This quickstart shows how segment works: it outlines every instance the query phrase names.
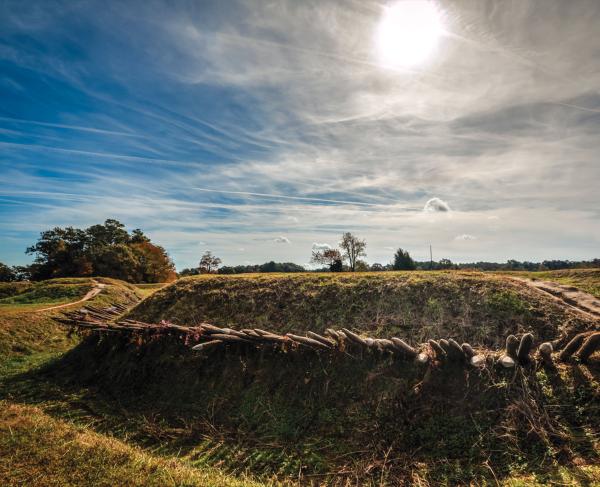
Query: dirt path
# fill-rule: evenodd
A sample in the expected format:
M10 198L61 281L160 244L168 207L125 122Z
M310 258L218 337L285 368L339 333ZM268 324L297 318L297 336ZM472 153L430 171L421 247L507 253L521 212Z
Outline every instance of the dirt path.
M595 319L600 319L600 300L590 294L586 293L575 287L566 285L562 285L555 282L513 277L512 279L522 282L535 289L551 296L565 305Z
M94 280L92 281L96 286L88 292L83 298L77 301L72 302L40 309L35 310L34 312L39 312L52 310L59 309L82 303L91 299L99 294L107 285L103 283L99 283Z

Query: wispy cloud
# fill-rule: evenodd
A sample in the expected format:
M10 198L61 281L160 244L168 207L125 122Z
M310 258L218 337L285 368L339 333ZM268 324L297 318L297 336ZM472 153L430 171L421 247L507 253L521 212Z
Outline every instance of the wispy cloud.
M11 1L0 6L0 60L4 63L0 113L0 237L11 246L0 258L23 263L23 251L41 229L56 225L87 225L109 217L119 217L131 227L141 227L171 251L179 267L196 265L199 241L206 241L228 264L271 259L306 262L315 242L336 242L343 231L352 231L368 240L369 261L388 262L395 248L406 248L417 258L425 258L430 242L441 256L459 260L560 257L583 258L595 257L600 243L600 213L597 202L600 64L597 57L600 41L595 34L600 17L600 4L593 0L568 3L549 0L542 11L526 0L497 9L489 2L444 2L446 31L435 57L414 70L386 70L378 65L372 42L382 9L380 2L278 2L275 6L257 1L170 6L132 1L122 5L92 2L28 2L26 9ZM253 245L286 237L286 245ZM478 236L465 245L463 236Z

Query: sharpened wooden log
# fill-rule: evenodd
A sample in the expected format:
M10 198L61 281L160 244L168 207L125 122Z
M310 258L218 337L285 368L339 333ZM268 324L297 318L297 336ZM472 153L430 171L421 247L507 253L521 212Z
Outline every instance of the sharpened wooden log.
M308 337L318 341L329 347L333 347L334 343L331 339L329 339L311 331L307 331L307 335Z
M469 359L473 358L476 354L476 353L469 343L464 343L460 346L466 358Z
M391 340L394 345L396 350L400 352L400 354L408 358L415 358L418 354L416 350L401 339L396 337L392 337Z
M580 348L576 354L577 358L583 363L587 362L590 356L600 348L600 332L596 332L588 336L585 340Z
M208 335L210 338L216 340L220 340L224 342L247 343L253 343L253 342L247 339L233 335L223 334L213 333L215 334Z
M420 365L426 365L429 361L429 357L427 354L423 353L420 353L416 356L415 361L416 363Z
M447 358L447 354L440 344L431 338L428 342L428 343L433 351L437 359L441 361L445 360Z
M516 364L514 359L508 355L504 355L499 359L499 363L505 368L514 368Z
M215 347L215 346L224 343L220 340L212 340L210 341L201 343L196 345L192 347L192 350L197 351L201 351L205 350L209 348Z
M541 358L544 364L549 366L553 365L553 361L552 356L553 348L552 343L548 342L544 342L539 346L538 351Z
M327 345L320 342L318 340L289 333L285 335L296 342L309 346L320 349L331 349L333 345L329 344Z
M342 330L344 334L348 337L348 339L355 343L363 346L366 347L368 346L364 339L363 339L359 336L351 331L345 328L342 329Z
M486 363L486 357L483 355L473 355L470 359L470 364L475 367L484 367Z
M254 328L254 331L260 335L273 335L273 332L271 332L256 328Z
M448 339L449 346L449 350L448 355L450 359L455 362L463 362L465 358L464 352L459 344L452 338Z
M559 353L559 359L563 362L568 361L571 357L581 346L587 337L587 333L580 333L568 342L564 349Z
M216 334L214 333L222 334L226 334L223 328L218 327L206 323L202 323L200 326L205 333L208 334Z
M335 330L331 329L332 328L327 328L325 332L325 334L329 336L338 342L339 342L344 339L343 338L340 334L340 333Z
M518 339L515 335L509 335L506 339L506 346L505 344L506 355L507 355L515 360L517 359L518 349L520 343Z
M522 336L517 353L517 358L518 362L522 365L528 364L530 361L530 355L533 345L534 339L533 334L527 333Z
M447 339L441 339L437 341L437 342L447 355L449 354L450 350L450 345Z

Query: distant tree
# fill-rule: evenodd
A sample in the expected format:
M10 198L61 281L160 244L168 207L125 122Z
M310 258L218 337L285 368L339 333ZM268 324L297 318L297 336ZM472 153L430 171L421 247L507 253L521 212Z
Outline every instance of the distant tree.
M393 269L396 270L412 270L416 269L415 261L410 257L409 253L401 248L399 248L396 252L394 256Z
M360 272L365 272L370 270L368 263L362 260L357 260L355 266L355 271Z
M348 261L349 267L353 273L356 269L356 264L358 259L367 255L365 251L366 247L366 241L353 236L351 233L347 232L343 234L342 239L339 244L345 259Z
M212 255L212 252L206 251L203 255L200 261L199 265L199 269L200 273L210 273L217 272L218 268L221 263L221 259L217 257Z
M181 277L191 276L200 274L198 268L185 268L177 274Z
M14 268L8 266L0 262L0 282L11 282L17 280L17 274L14 269Z
M450 269L454 268L454 265L450 259L441 259L438 263L437 269Z
M335 249L325 249L323 250L313 250L311 260L311 262L328 266L329 270L332 272L341 272L343 268L343 261L342 256L339 250Z
M378 263L374 263L370 266L370 270L374 272L381 272L386 270L384 266L382 264Z

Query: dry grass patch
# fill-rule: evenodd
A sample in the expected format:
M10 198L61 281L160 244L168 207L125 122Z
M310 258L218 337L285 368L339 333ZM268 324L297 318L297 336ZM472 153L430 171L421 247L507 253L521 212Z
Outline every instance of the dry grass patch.
M148 454L139 448L133 447L115 439L92 432L83 427L76 427L66 422L54 419L37 408L0 401L0 484L6 486L34 485L39 486L81 486L85 485L104 486L126 485L131 486L224 486L239 487L260 485L246 480L239 480L210 469L201 470L195 469L176 459L166 459Z

